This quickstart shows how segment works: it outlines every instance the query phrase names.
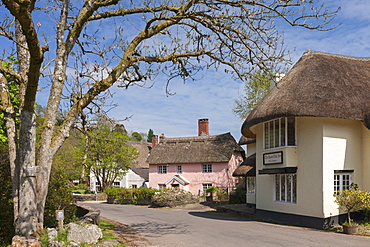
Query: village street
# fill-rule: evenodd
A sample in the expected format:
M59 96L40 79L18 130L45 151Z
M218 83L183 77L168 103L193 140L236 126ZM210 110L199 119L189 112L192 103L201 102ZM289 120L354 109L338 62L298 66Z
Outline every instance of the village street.
M354 236L305 228L273 224L249 220L228 215L223 213L209 212L205 211L206 209L200 207L168 209L158 209L132 206L116 205L93 202L84 202L84 204L101 210L101 216L130 226L136 230L145 238L153 244L148 246L168 247L209 246L215 247L220 246L261 246L265 247L272 246L360 246L370 246L370 237Z

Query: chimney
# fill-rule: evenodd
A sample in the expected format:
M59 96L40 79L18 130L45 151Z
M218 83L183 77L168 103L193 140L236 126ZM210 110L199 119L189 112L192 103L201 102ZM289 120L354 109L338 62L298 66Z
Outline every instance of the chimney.
M152 138L152 148L154 148L158 143L158 135L153 135Z
M160 142L163 142L165 137L164 133L163 132L159 138Z
M198 136L207 135L209 135L209 123L208 119L198 119Z

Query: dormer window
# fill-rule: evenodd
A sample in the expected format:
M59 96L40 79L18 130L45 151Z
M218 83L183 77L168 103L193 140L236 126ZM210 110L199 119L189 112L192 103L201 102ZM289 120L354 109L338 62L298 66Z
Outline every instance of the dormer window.
M268 149L287 146L296 146L296 140L295 136L296 128L295 117L285 117L283 118L275 119L264 123L264 149Z

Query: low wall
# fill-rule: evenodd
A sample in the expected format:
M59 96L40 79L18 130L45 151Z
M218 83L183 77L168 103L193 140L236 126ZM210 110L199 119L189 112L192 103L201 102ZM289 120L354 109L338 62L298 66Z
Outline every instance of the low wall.
M78 204L76 204L77 208L76 212L76 216L80 219L76 222L81 222L98 225L100 222L100 210L92 208L92 207L84 205Z
M75 194L73 195L76 200L79 201L106 201L107 199L107 195L104 193L98 193L96 194Z

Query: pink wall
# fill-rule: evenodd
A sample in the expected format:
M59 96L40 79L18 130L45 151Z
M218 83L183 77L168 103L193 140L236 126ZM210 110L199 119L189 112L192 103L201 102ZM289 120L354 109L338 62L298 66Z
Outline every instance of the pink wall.
M202 164L198 163L191 164L169 164L167 168L167 174L158 174L158 165L149 165L149 186L153 188L158 188L158 184L165 184L169 179L175 175L179 175L183 178L187 180L190 184L183 186L179 185L180 189L192 192L194 194L198 194L199 190L201 193L203 189L203 184L211 184L218 187L222 189L228 188L229 193L235 186L236 178L232 177L232 174L242 160L240 153L235 153L232 157L228 163L212 163L212 173L202 173ZM177 165L182 165L182 173L177 173ZM167 188L171 188L172 179L171 183L167 184ZM175 181L174 184L180 184Z

